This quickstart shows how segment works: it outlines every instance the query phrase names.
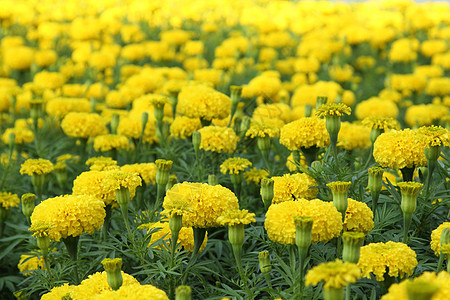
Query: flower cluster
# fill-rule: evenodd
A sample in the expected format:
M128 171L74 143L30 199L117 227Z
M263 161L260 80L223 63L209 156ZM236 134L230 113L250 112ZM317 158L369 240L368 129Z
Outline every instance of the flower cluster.
M307 199L312 199L316 197L318 193L317 182L310 176L304 173L297 173L293 174L286 174L282 176L271 177L274 181L274 194L273 203L277 203L286 201L297 200L302 198Z
M319 147L324 147L329 145L330 141L328 132L327 132L324 119L322 119L311 117L307 118L305 117L287 124L281 129L280 136L280 143L292 151L300 150L298 149L302 148Z
M236 157L232 158L230 158L224 161L220 166L220 170L222 174L228 174L226 173L233 174L238 174L245 170L247 168L251 166L252 164L250 161L244 158Z

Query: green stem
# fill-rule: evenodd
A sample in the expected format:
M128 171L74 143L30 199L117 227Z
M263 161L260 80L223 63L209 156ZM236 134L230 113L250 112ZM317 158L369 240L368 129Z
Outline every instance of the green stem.
M193 251L192 255L184 272L182 283L184 285L185 285L187 278L188 275L190 270L195 263L198 257L198 254L201 246L205 238L206 234L206 228L201 228L193 227L194 243Z
M374 147L373 143L372 143L369 155L367 160L363 168L364 170L367 169L370 164L372 160Z
M165 186L158 184L157 185L157 198L155 203L154 210L155 212L158 211L161 205L165 192Z
M299 299L302 299L303 297L304 284L305 268L305 264L308 253L308 249L303 249L299 247L298 249L299 253L299 264L300 274L299 293Z
M345 300L350 300L351 298L351 284L349 284L345 289Z
M133 240L133 236L130 227L128 217L128 208L126 207L121 206L121 210L125 225L129 238Z
M407 242L409 229L412 221L412 214L404 214L404 220L403 243L405 243Z
M105 208L106 215L105 218L102 228L102 235L103 241L106 241L108 236L108 232L110 227L112 211L112 206L111 204L107 204Z
M67 249L69 255L71 259L74 263L74 270L73 268L75 280L75 283L77 286L80 282L78 271L77 255L78 251L78 246L79 236L76 237L70 236L67 237L62 239Z
M441 252L440 251L439 260L437 265L437 269L436 271L438 274L441 270L442 272L443 266L443 262L445 258L445 254L444 254ZM448 266L447 267L448 269Z
M246 275L244 272L242 265L242 246L232 245L233 252L238 269L239 274L241 279L243 283L243 287L249 299L253 299L254 298L253 294L249 288L248 285L248 280Z
M293 275L294 276L296 272L296 266L295 249L296 245L289 245L289 255L290 265L291 271Z
M50 264L48 259L48 255L43 255L44 264L48 274L48 276L51 282L53 282L53 276L52 276Z

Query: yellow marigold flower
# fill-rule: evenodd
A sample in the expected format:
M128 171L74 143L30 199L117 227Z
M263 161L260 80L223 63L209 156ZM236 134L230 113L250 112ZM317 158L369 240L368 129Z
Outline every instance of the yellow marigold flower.
M169 190L176 193L167 193L164 199L163 207L165 208L166 203L170 203L173 198L187 202L194 212L183 215L183 224L186 226L191 226L201 228L216 227L221 225L217 222L217 218L229 210L235 210L239 208L237 198L232 191L220 185L212 186L207 184L186 182L176 184Z
M434 288L435 292L430 300L441 300L447 299L450 294L450 274L444 271L443 271L438 274L434 272L425 272L421 275L413 279L406 279L399 283L395 283L390 286L388 293L382 296L380 300L406 300L411 299L408 295L408 285L416 286L421 289L428 288ZM424 286L423 284L427 284Z
M255 222L255 214L253 213L249 213L248 210L242 209L244 210L231 210L227 211L222 215L218 217L217 222L221 224L223 226L228 225L226 226L230 226L242 224L246 225Z
M309 104L315 108L318 94L319 95L327 96L329 104L330 103L334 102L338 95L342 93L342 88L340 84L336 82L330 81L327 82L323 81L319 81L311 85L302 85L297 88L294 93L292 97L291 102L292 107Z
M83 172L75 179L73 183L73 187L72 191L74 195L91 195L97 198L102 200L107 205L116 200L116 194L115 190L110 189L110 185L105 183L107 180L108 175L110 171L96 171L92 170L92 171Z
M449 132L450 131L445 128L438 126L437 126L431 125L433 126L428 126L422 127L417 130L417 132L424 142L427 147L432 146L449 146L450 140L450 136Z
M361 202L348 198L348 206L345 215L344 227L344 231L362 232L366 234L370 232L374 227L373 214L372 210L368 207L366 203Z
M95 297L96 300L126 300L141 299L164 300L170 300L166 294L163 290L159 289L154 286L147 284L148 285L132 284L125 286L122 285L118 290L114 291L106 291Z
M220 166L220 170L222 174L238 174L243 171L247 168L253 165L252 164L248 159L237 157L233 157L235 158L230 158L224 161Z
M294 159L292 151L291 153L288 157L286 163L286 165L290 172L298 172L299 170L297 166L294 162ZM306 159L304 155L301 152L300 155L300 163L302 166L307 167Z
M204 83L211 83L214 87L218 85L221 81L223 77L223 70L213 69L197 69L195 70L194 71L194 80Z
M255 97L260 96L264 97L268 99L275 100L278 93L281 88L281 80L277 76L263 75L259 75L252 79L246 87L244 92L247 97Z
M93 234L96 229L100 229L104 221L105 215L104 202L92 196L84 195L67 195L46 199L36 206L31 217L32 224L41 222L45 222L53 225L49 231L49 237L55 241L58 241L62 238L66 238L70 236L76 237L84 233Z
M49 160L38 158L40 159L27 159L21 166L20 171L21 175L26 174L30 176L36 175L47 174L54 170L54 166Z
M131 139L139 139L142 132L142 111L137 116L121 117L117 130L117 134L123 135ZM149 118L144 130L143 139L144 142L152 143L157 140L156 135L155 119L153 114L149 114Z
M309 216L314 219L312 231L312 243L316 243L320 241L326 242L339 235L342 229L342 215L336 209L331 202L325 202L317 199L311 200L300 199L299 201L286 201L276 204L272 204L266 213L265 228L270 239L278 243L295 245L295 235L296 231L293 217L298 216Z
M428 57L432 57L436 54L445 52L448 49L446 41L435 39L437 40L433 40L429 39L431 40L425 40L420 46L420 50L422 54Z
M270 178L274 180L274 192L273 203L277 203L286 201L297 200L302 198L307 199L312 199L316 197L318 193L317 184L314 178L304 173L297 173L295 174L286 174L282 176L274 177Z
M106 157L100 156L98 157L93 157L89 158L86 162L86 165L90 167L90 170L97 171L102 171L111 167L117 166L117 161L114 160L110 157Z
M398 130L400 129L400 125L398 121L396 119L388 117L376 116L368 116L362 120L362 124L370 128L371 129L380 129L384 131L389 131L387 130L394 129Z
M12 207L18 207L20 201L19 197L15 194L8 192L0 192L0 204L3 208L7 210Z
M3 62L6 67L13 70L28 70L34 61L34 51L32 48L25 46L16 46L5 49L3 56Z
M371 130L367 127L356 123L342 122L340 130L338 136L338 140L337 145L347 150L351 150L359 148L363 149L371 146L370 138L370 134Z
M440 242L442 231L446 228L450 228L450 222L444 222L435 229L432 231L431 238L431 243L430 241L431 248L435 253L438 257L442 249L441 248Z
M252 182L256 184L258 186L263 178L268 178L269 174L269 172L265 170L253 168L248 171L244 172L244 177L247 182L248 183Z
M323 288L326 290L333 288L339 289L357 281L357 280L361 278L361 272L357 265L353 263L345 262L339 259L332 262L323 263L309 270L305 277L305 285L316 285L321 281L325 282Z
M100 115L92 113L88 113L70 112L64 118L61 123L61 127L65 134L71 137L82 138L94 137L98 135L105 134L107 133L107 129L105 124L103 120Z
M252 138L259 137L263 138L267 137L271 138L280 136L279 135L280 129L277 127L267 123L263 122L258 122L257 120L253 119L251 122L250 127L247 131L245 135L250 137Z
M33 83L38 87L43 89L47 89L54 90L59 88L63 86L63 85L66 81L66 79L64 75L58 72L54 72L42 71L43 72L36 73L34 76Z
M121 188L127 188L130 192L130 197L131 199L133 194L134 197L134 192L137 186L142 186L142 180L138 173L133 173L127 172L120 170L113 170L108 172L104 185L106 185L106 190L117 190Z
M231 101L229 97L209 87L202 85L196 85L194 86L187 86L182 88L178 96L177 112L191 118L199 118L207 120L211 120L214 118L222 119L229 115L231 107Z
M197 131L198 130L202 127L201 122L199 118L190 118L183 116L177 116L173 121L170 126L170 130L171 136L172 136L176 138L185 139L191 136L192 136L193 132Z
M9 137L12 132L15 136L15 144L33 143L35 137L33 131L27 128L9 128L5 130L5 131L2 135L2 141L6 144L10 143L9 142Z
M54 117L58 119L62 119L70 112L82 112L89 113L91 110L91 106L89 100L85 98L66 98L59 97L49 100L46 105L46 111L49 115Z
M360 102L356 107L355 111L356 117L360 120L370 116L374 116L396 118L399 111L397 105L393 102L389 100L382 99L375 97L370 98L370 99Z
M164 209L165 210L160 213L169 217L169 218L175 216L175 215L182 216L188 213L192 213L194 211L193 210L188 203L179 199L183 199L183 195L179 194L178 193L174 191L168 190L168 193L171 194L168 199L164 203Z
M281 103L276 103L274 104L264 104L257 106L253 113L252 119L256 120L277 119L281 120L286 123L291 121L291 108L287 104Z
M416 39L406 38L402 38L404 39L399 39L393 42L391 48L389 52L389 59L393 62L409 62L417 59L417 51L419 47L420 42Z
M313 117L305 117L292 122L287 124L281 129L280 136L280 143L286 147L291 151L295 151L301 148L320 147L324 147L330 144L330 140L328 132L327 132L324 119Z
M351 113L351 108L346 105L342 103L332 103L328 104L324 104L319 106L315 114L320 117L340 117L344 115L350 115Z
M156 184L156 174L157 168L155 163L139 163L135 164L123 165L121 168L122 171L134 173L138 173L139 175L146 184L150 183L154 185Z
M75 287L68 284L70 283L66 283L61 286L55 287L51 289L51 291L43 295L42 294L41 300L59 300L61 299L68 294L70 294L74 288Z
M206 151L211 151L220 153L223 152L231 153L235 151L238 139L239 139L233 129L227 127L211 126L207 126L200 129L201 139L200 148Z
M149 231L151 230L151 239L148 245L148 248L159 240L162 239L167 242L170 248L171 234L170 228L168 222L155 222L157 223L152 223L140 225L138 229L145 229ZM192 227L182 227L179 233L178 239L177 243L181 243L181 245L184 249L192 252L194 247L194 240L193 231ZM206 246L207 242L207 233L199 251L203 251Z
M444 78L433 78L429 79L425 92L429 95L436 96L445 96L450 94L450 78L446 77L442 77Z
M21 255L20 260L17 267L18 267L19 271L23 273L24 276L28 276L32 275L33 271L37 270L38 269L45 269L45 264L44 260L42 256L39 258L37 256L33 255Z
M389 276L396 277L410 276L413 272L413 270L417 265L416 253L404 243L403 243L389 241L385 243L374 243L361 247L360 254L360 258L358 265L362 272L362 277L370 278L371 273L375 275L378 281L384 281L384 276L387 271Z
M82 281L79 286L74 286L70 294L71 299L78 300L91 299L106 292L112 291L112 289L109 285L107 281L107 271L98 272L88 276L88 278ZM139 282L132 276L121 271L123 282L121 287L135 285L139 285Z
M70 162L78 162L80 158L79 156L70 154L65 154L58 156L56 159L57 162L61 162L64 163L69 161Z
M416 105L408 107L406 111L405 117L405 121L409 127L423 126L428 126L433 125L436 121L441 119L448 115L449 111L448 107L440 104L423 104L421 105Z
M330 66L328 71L331 78L336 81L341 82L347 82L352 80L353 76L353 69L350 65L346 64L343 66Z
M407 167L409 168L423 166L427 166L427 161L425 155L425 143L421 141L416 131L407 129L400 131L393 130L381 134L376 140L374 144L374 150L373 155L375 159L382 167L395 168L401 169Z
M114 149L119 150L123 149L127 149L130 147L130 143L127 137L123 135L107 134L105 135L99 135L94 138L94 147L95 151L99 152L100 151L105 152Z

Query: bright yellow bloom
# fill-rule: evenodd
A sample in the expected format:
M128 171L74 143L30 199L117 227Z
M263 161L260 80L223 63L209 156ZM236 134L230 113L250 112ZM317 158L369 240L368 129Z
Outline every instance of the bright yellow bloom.
M127 137L123 135L107 134L103 135L99 135L94 138L94 147L95 151L100 152L105 152L114 149L116 150L127 149L130 147L130 143Z
M341 288L347 286L351 283L355 282L361 278L361 272L357 265L353 263L345 262L339 259L332 262L323 263L309 270L305 277L305 285L316 285L323 280L324 284L323 288L327 290L331 288Z
M238 157L234 157L226 160L220 165L220 170L222 174L238 174L245 170L247 168L253 165L252 164L248 159Z
M139 175L146 184L150 183L154 185L156 184L156 174L157 168L155 163L137 163L139 164L123 165L120 170L127 172L138 173Z
M436 121L440 120L448 115L449 111L448 107L440 104L423 104L419 105L409 106L405 115L405 121L409 127L425 126L429 126L433 125Z
M400 129L400 125L398 121L396 119L388 117L376 116L368 116L362 120L362 124L370 128L371 129L380 129L384 131L389 131L387 130L394 129L398 130Z
M351 150L359 148L363 149L371 146L370 138L370 134L371 130L367 127L360 124L351 123L347 122L342 122L341 127L338 134L338 140L337 145L342 148L347 150Z
M350 231L368 233L374 228L373 214L372 210L368 207L366 203L361 202L348 198L348 206L345 215L344 227L344 231Z
M7 128L3 134L2 135L2 141L6 144L8 144L10 135L12 132L15 136L15 144L31 143L33 142L35 137L33 131L27 128Z
M230 210L226 212L222 215L218 217L217 222L221 224L223 226L227 225L228 226L232 226L242 224L246 225L256 221L254 220L255 214L253 213L249 213L248 210L242 209L244 210Z
M208 126L200 129L201 139L200 149L204 149L206 151L219 152L217 153L225 152L229 153L233 152L236 148L237 142L239 138L236 135L233 129L226 127L212 126Z
M435 229L432 232L431 236L431 240L430 244L431 248L435 253L438 257L442 249L441 248L440 242L442 231L446 228L450 228L450 222L444 222Z
M92 113L88 113L70 112L64 118L61 123L61 127L65 134L71 137L85 138L92 137L103 134L107 133L106 125L100 115Z
M33 255L21 255L20 260L18 266L19 271L22 272L27 272L22 275L27 276L28 276L32 275L33 271L37 270L38 269L45 269L45 265L44 260L42 256L39 258L37 256Z
M171 136L172 136L176 138L185 139L191 136L192 136L193 132L197 131L198 130L202 127L201 122L199 118L190 118L183 116L177 116L173 121L170 126L170 130Z
M89 158L86 162L86 165L90 167L90 170L95 171L100 171L113 169L117 167L117 161L114 160L110 157L106 157L100 156L98 157L93 157Z
M274 181L274 192L273 203L277 203L286 201L297 200L302 198L307 199L312 199L316 197L318 193L317 184L314 178L304 173L298 173L294 174L286 174L282 176L272 177Z
M253 112L252 119L265 123L265 119L277 119L281 120L286 123L291 121L291 108L287 104L281 103L277 103L273 104L262 104L257 107Z
M292 122L287 124L281 129L280 138L280 143L286 147L291 151L295 151L301 148L319 147L323 147L328 146L330 142L329 135L326 129L325 120L314 117L305 117Z
M280 129L275 126L263 122L259 122L255 120L252 120L250 127L246 132L246 136L250 136L252 138L259 137L263 138L268 137L270 138L277 137L279 136Z
M389 276L396 277L402 277L405 275L411 276L414 269L417 265L416 253L404 243L403 243L389 241L385 243L374 243L361 247L360 254L360 258L358 265L362 271L362 276L369 278L371 273L375 275L378 281L384 281L384 276L387 271Z
M11 47L6 50L3 58L3 62L7 68L14 70L24 70L29 69L34 61L34 51L32 48L25 46L17 46L15 47Z
M296 231L293 217L298 216L309 216L314 219L312 231L312 243L316 243L320 241L326 242L339 235L342 229L342 215L336 209L331 202L325 202L317 199L311 200L301 199L297 201L287 201L271 205L266 213L265 228L270 239L278 243L295 245L295 233Z
M91 110L91 106L89 101L85 98L67 98L57 97L59 98L54 98L50 100L46 103L46 111L49 115L61 120L70 112L80 112L89 113Z
M261 169L252 168L244 173L244 177L247 182L248 183L252 182L258 185L259 185L262 179L264 178L268 178L269 175L268 171Z
M319 106L316 111L315 115L319 117L340 117L344 115L350 115L351 113L351 108L346 105L342 103L331 103L329 104L324 104Z
M20 172L22 174L26 174L30 176L35 175L47 174L54 170L54 166L49 160L38 158L40 159L28 159L21 165Z
M66 238L69 236L75 237L84 233L93 234L96 229L100 229L104 221L105 215L104 202L92 196L84 195L74 196L76 195L67 195L46 199L36 206L31 217L32 224L41 222L45 222L52 225L49 231L49 237L55 241L58 241L62 238Z
M97 300L127 300L142 299L163 300L167 300L169 299L164 291L153 286L149 284L144 285L136 284L130 284L132 285L122 286L116 291L107 291L94 298Z
M361 102L357 104L355 111L356 117L360 120L364 119L370 116L387 117L396 119L399 111L396 103L391 101L375 97L369 99Z
M0 204L3 208L7 210L12 207L18 207L20 201L19 197L15 194L8 192L0 192Z
M43 295L42 294L41 300L60 300L64 296L71 293L71 292L74 288L75 287L68 284L70 283L66 283L61 286L55 287L51 289L51 291Z

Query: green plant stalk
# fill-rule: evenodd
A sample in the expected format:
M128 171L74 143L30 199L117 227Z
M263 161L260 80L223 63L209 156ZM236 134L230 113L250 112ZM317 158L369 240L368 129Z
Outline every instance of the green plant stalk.
M133 240L133 236L130 227L128 217L128 207L120 206L121 210L125 225L127 232L129 237Z
M165 186L161 185L162 184L157 184L157 196L154 207L154 211L158 211L159 207L160 208L165 192Z
M327 290L324 289L323 292L324 300L337 300L344 299L344 293L343 288L334 288L332 287Z
M293 275L293 277L296 272L296 258L295 249L296 245L289 245L289 258L291 271Z
M439 273L441 270L442 272L443 267L443 263L445 258L445 254L444 254L441 252L440 251L439 260L437 266L436 272ZM447 266L447 270L449 268L448 264Z
M425 189L424 187L426 198L428 199L429 194L429 190L432 180L432 175L435 169L436 165L436 161L432 160L428 160L428 171L426 180L425 185Z
M78 246L79 236L76 237L70 236L67 237L62 239L67 249L68 253L70 257L74 263L74 270L73 268L75 280L75 284L78 285L80 282L78 271L78 265L77 258Z
M409 229L412 221L412 213L405 213L402 215L404 215L403 238L403 243L405 243L407 242Z
M244 272L242 265L242 246L236 245L232 245L233 252L238 269L239 274L241 279L242 280L244 289L249 299L253 299L254 298L253 294L249 288L248 285L248 280L246 275Z
M106 241L108 236L108 232L110 227L112 210L112 206L113 205L109 204L107 206L106 204L105 211L106 213L104 221L102 228L102 235L103 241Z
M303 297L304 284L305 268L305 263L308 256L308 251L309 247L305 249L305 248L298 247L299 255L299 269L300 273L299 292L299 298L302 299Z
M188 263L184 272L182 283L182 285L185 285L190 268L194 265L198 257L198 254L201 246L205 238L206 234L206 228L201 228L193 227L194 243L193 251L192 254L191 258Z
M345 288L345 300L350 300L351 298L351 284L347 284L349 285Z
M45 254L41 255L43 256L44 264L48 274L50 281L53 282L53 276L51 272L51 269L50 264L48 259L48 255L47 254L43 255Z
M363 169L367 169L371 162L373 157L374 146L374 142L373 144L372 142L370 152L366 162L364 165Z
M448 259L447 262L447 272L450 273L450 263Z

